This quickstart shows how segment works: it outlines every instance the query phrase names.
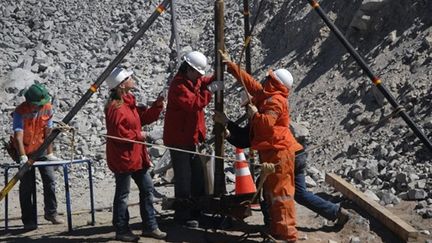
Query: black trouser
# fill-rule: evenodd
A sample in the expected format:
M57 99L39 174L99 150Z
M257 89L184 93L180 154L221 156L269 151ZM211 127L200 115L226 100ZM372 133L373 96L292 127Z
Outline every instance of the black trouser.
M35 168L33 167L20 179L19 191L20 207L21 205L22 222L26 225L31 224L35 224L37 215L36 208L36 202L33 201L33 196L36 192L35 177ZM57 213L57 203L55 193L55 175L53 166L48 166L44 167L39 167L39 171L41 176L43 185L44 201L44 210L45 216L55 216Z
M203 166L201 161L198 155L182 152L170 150L170 154L174 172L175 180L175 198L182 199L190 199L188 198L203 196L205 193ZM196 219L199 215L199 210L192 210L188 208L184 208L180 209L176 209L175 212L174 219L177 221L183 221L191 219Z

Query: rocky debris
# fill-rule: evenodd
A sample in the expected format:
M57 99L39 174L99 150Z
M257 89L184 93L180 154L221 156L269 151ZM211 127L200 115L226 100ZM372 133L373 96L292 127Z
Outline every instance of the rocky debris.
M361 243L362 242L359 237L355 236L351 236L353 237L350 237L350 241L348 242L353 243Z
M364 192L364 194L373 200L379 202L380 200L380 199L375 193L368 189Z
M341 175L384 205L396 205L399 199L419 201L416 211L425 217L432 217L432 176L431 153L416 137L400 118L388 117L394 110L371 83L309 6L301 2L266 1L258 18L252 41L252 56L253 76L260 81L270 68L285 67L291 71L295 79L290 95L291 120L295 135L309 148L307 175L309 186L320 185L324 180L324 172L335 172ZM153 11L157 4L150 1L60 1L56 0L26 1L3 0L0 6L0 71L1 103L0 130L3 138L9 137L12 118L8 114L23 100L18 95L19 91L33 82L45 83L55 99L55 120L60 122ZM430 139L432 132L432 89L430 80L432 76L432 22L430 18L432 2L408 0L396 3L374 0L350 2L339 0L332 4L323 2L323 8L352 42L386 87ZM140 103L148 105L166 86L167 82L176 70L176 52L171 33L170 14L166 11L154 24L120 64L135 70L138 85L137 98ZM74 158L88 157L95 161L95 180L106 180L111 175L106 165L104 139L101 135L105 133L103 112L108 90L103 84L70 123L76 132ZM192 49L201 51L208 55L210 65L214 62L213 2L185 0L177 3L180 55ZM243 44L243 26L241 8L237 1L225 1L226 47L236 62ZM225 110L229 118L235 120L241 116L239 89L225 95ZM151 143L162 144L161 138L163 123L163 115L158 122L145 128ZM70 158L70 137L65 134L55 140L56 153L63 158ZM166 152L154 146L149 149L157 170L159 160L166 167ZM76 182L85 177L86 167L72 167L71 179ZM212 102L206 110L206 120L210 138L212 134L211 114L214 107ZM172 181L172 170L167 172L156 177L160 180ZM226 145L226 156L233 157L233 146ZM251 4L252 19L257 12L257 2ZM233 77L226 75L226 87L233 85ZM227 169L227 181L234 181L232 170ZM0 157L4 161L10 161L4 152Z
M313 180L310 176L306 176L305 178L305 182L307 187L316 187L317 185L317 184L314 179Z
M366 31L370 30L371 26L372 18L376 16L387 1L388 0L363 0L360 7L359 8L355 14L352 21L350 25L350 27L360 31Z
M306 128L310 125L306 122L300 122L292 121L291 124L291 129L293 133L293 134L299 142L303 144L309 139L310 133L308 128Z

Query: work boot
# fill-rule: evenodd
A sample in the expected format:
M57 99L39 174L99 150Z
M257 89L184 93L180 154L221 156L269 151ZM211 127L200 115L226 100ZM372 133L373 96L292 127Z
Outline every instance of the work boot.
M335 225L338 226L343 226L349 220L350 216L349 212L345 209L341 207L340 208L338 212L336 221Z
M143 231L142 236L151 237L157 239L164 239L167 235L166 233L162 231L158 228L157 228L154 230L149 232Z
M115 239L119 241L128 242L139 242L137 241L141 238L140 237L134 234L130 231L123 233L116 233Z
M45 215L44 218L48 221L52 222L54 224L64 224L64 220L58 217L60 216L56 215Z

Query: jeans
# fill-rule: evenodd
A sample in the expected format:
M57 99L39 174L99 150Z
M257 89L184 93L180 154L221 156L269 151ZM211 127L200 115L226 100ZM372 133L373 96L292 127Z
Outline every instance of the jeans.
M189 199L195 197L203 196L205 193L204 179L203 166L199 156L193 154L171 150L170 153L174 172L175 180L175 198L182 199ZM175 212L174 219L177 221L184 221L197 218L200 212L197 210L192 210L183 208L180 210L176 209Z
M139 198L140 212L142 221L143 231L152 231L158 228L155 211L153 205L153 183L150 174L148 173L148 169L143 169L138 171L127 173L115 173L115 180L116 186L113 207L113 225L117 234L124 234L130 232L129 223L128 198L130 190L130 183L132 177L139 189Z
M36 202L33 201L33 196L36 192L35 176L35 168L33 167L21 178L19 188L19 197L21 209L22 219L23 225L35 224L37 215L36 208ZM57 202L55 194L55 178L54 167L50 166L45 167L38 167L41 176L43 185L44 205L44 210L45 216L55 216L57 213Z
M307 191L305 180L305 174L304 170L306 166L306 162L307 154L303 153L296 156L295 163L295 194L294 198L297 203L311 210L329 220L336 220L337 216L340 206L329 201L325 200L319 196L311 192ZM263 201L260 204L264 219L265 226L270 226L271 217L270 219L269 210L270 206L267 202Z
M335 220L340 206L329 201L325 200L319 196L311 192L307 191L305 180L305 174L304 170L306 166L307 153L297 154L295 162L296 163L295 180L295 201L327 219L331 220Z
M329 220L336 220L337 216L340 206L329 201L325 200L319 196L311 192L307 191L305 181L305 177L304 173L295 175L295 201L299 204L304 206L318 214Z

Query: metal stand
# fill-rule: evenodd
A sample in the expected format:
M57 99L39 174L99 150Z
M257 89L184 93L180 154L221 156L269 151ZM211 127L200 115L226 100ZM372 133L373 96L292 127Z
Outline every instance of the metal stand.
M92 161L89 159L80 159L82 160L64 161L41 161L33 163L33 167L58 166L63 166L64 184L65 188L66 208L67 215L68 231L71 232L72 230L72 218L69 185L68 166L72 164L83 163L87 163L88 169L89 183L90 197L91 219L92 225L95 225L95 218L94 197L92 175ZM8 194L5 197L5 230L8 230ZM8 173L9 169L14 168L19 168L19 165L13 164L11 165L6 165L4 173L5 177L5 183L9 182L8 181ZM34 212L36 215L36 225L37 223L37 208L36 187L36 183L34 183L34 192L33 196L34 208Z

